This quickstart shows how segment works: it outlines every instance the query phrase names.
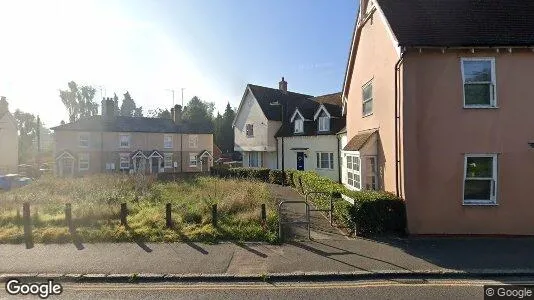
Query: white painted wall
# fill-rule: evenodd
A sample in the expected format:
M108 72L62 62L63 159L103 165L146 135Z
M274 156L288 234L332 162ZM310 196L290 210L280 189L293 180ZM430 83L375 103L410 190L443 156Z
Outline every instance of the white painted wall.
M348 141L347 135L348 134L345 133L338 135L338 140L340 147L340 156L341 176L341 182L346 185L347 181L347 176L346 159L344 155L345 152L342 149L347 145Z
M361 163L362 173L361 171L362 179L362 187L365 186L366 181L365 174L365 167L363 159L366 156L377 156L377 144L378 142L376 134L370 138L370 139L362 148L360 151L341 151L340 160L341 158L341 182L348 188L355 191L355 188L347 184L347 163L346 158L347 154L360 156L362 160ZM347 134L345 133L340 136L339 144L340 142L340 149L343 149L348 142ZM378 176L378 187L381 188L381 183L380 176Z
M272 127L269 131L269 123L260 106L250 91L247 90L244 97L234 125L235 143L234 150L243 152L246 151L276 151L275 143L269 143L270 140L274 139L274 133L272 133ZM246 137L246 124L252 124L254 137ZM273 134L270 139L269 134Z
M16 122L12 115L8 111L0 120L0 174L5 173L12 173L17 172L18 168L18 135Z
M337 182L339 178L339 164L338 139L336 135L322 135L318 136L310 136L288 137L284 137L284 159L285 169L296 169L297 165L297 152L304 152L307 157L305 157L304 166L305 171L315 171L320 175L331 179ZM334 168L329 170L323 169L318 169L316 165L316 152L332 152L334 155ZM281 138L278 138L279 150L279 166L281 169ZM307 150L289 150L292 148L310 148Z

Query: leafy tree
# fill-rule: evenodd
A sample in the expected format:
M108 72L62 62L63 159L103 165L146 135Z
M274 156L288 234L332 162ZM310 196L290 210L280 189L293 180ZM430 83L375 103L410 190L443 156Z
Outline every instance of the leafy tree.
M142 111L142 107L137 107L135 102L133 98L131 96L128 91L124 94L124 96L120 109L120 116L137 117L142 117L143 115Z
M153 118L161 118L172 119L172 117L170 111L166 109L164 110L160 108L152 110L149 110L147 116Z
M74 81L68 82L68 90L59 90L59 95L62 101L68 112L69 116L69 121L73 122L81 118L89 117L98 114L98 104L94 102L94 98L96 91L93 87L89 86L83 86L79 87Z
M217 111L217 115L215 119L214 120L214 141L217 146L222 147L223 141L224 140L223 135L223 119L222 115L218 112Z
M211 126L213 123L214 102L209 102L203 101L195 96L189 101L188 105L184 107L182 116L183 120L187 121L193 124L208 124Z
M222 151L226 153L234 151L234 130L232 126L236 113L234 109L233 110L228 102L225 111L223 115L223 122L222 131L223 141L220 146Z
M25 162L29 160L33 150L33 140L37 137L38 129L39 123L38 125L37 118L32 114L23 112L18 109L13 114L16 121L19 135L19 162Z
M115 111L115 116L119 116L120 114L119 105L119 101L118 97L115 92L114 95L113 99L114 103Z

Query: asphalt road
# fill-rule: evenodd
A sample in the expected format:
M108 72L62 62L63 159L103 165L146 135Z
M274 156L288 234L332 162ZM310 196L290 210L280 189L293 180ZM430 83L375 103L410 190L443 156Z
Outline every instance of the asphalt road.
M67 283L63 285L64 291L61 295L48 297L48 299L396 299L483 299L483 284L497 284L501 282L490 280L416 280L403 281L385 280L383 281L332 282L290 283L211 283L183 284L178 283L128 284L81 284ZM36 297L16 297L7 295L4 291L0 294L0 298L13 299L39 299ZM532 280L518 279L507 283L532 283Z

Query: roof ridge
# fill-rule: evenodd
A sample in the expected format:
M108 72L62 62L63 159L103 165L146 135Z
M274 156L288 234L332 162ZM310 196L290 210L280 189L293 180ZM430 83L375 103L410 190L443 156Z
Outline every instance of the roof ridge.
M258 85L249 83L248 86L252 86L261 88L268 89L276 91L278 91L283 92L280 89L276 88L269 87L263 86ZM300 93L291 91L288 91L285 93L299 95L299 96L303 96L314 97L314 96L307 94Z

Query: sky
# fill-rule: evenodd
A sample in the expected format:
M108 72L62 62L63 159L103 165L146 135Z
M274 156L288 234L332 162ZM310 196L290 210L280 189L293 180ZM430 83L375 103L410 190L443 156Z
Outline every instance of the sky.
M283 75L288 83L288 90L313 95L319 95L341 91L358 5L356 0L164 0L107 0L79 1L67 0L27 1L0 0L0 96L6 96L12 112L16 109L39 115L47 127L58 125L61 120L68 120L67 112L59 97L59 89L67 89L67 83L73 80L80 85L93 85L97 90L95 100L100 104L102 97L112 97L115 92L120 97L128 90L138 106L142 106L144 112L157 108L171 108L173 101L171 89L175 91L175 102L180 105L182 88L185 103L194 96L215 103L216 110L223 112L226 104L237 107L248 83L276 88Z

